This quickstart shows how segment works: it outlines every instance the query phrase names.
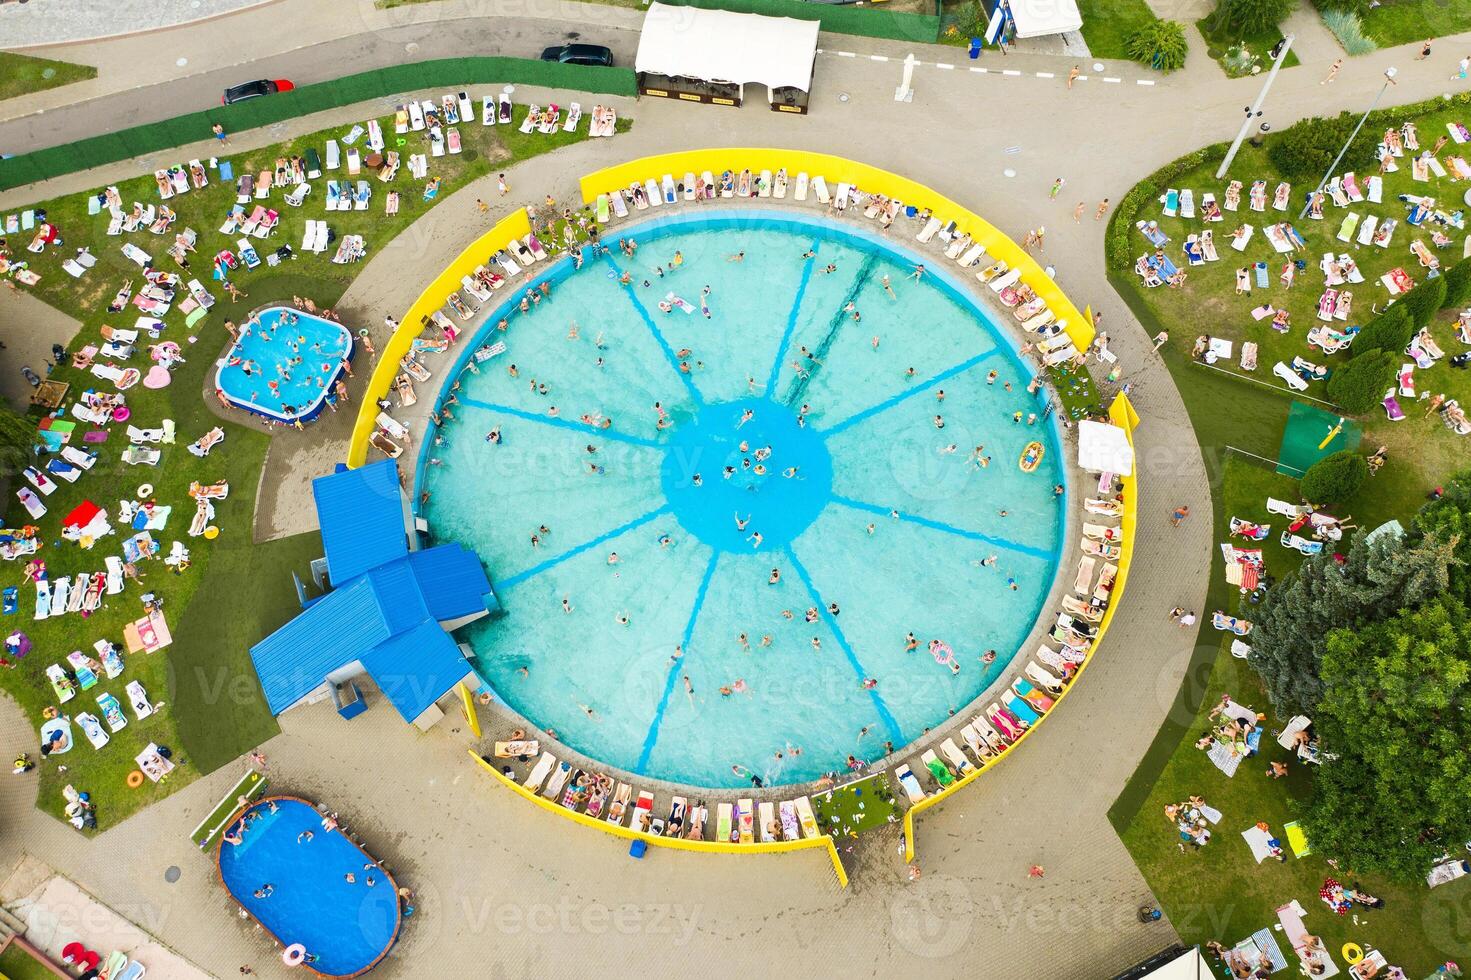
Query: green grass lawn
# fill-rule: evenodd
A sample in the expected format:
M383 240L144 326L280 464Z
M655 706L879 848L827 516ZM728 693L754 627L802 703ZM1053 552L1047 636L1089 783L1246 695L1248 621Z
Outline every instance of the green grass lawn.
M1082 33L1094 58L1109 59L1130 59L1125 45L1130 35L1157 19L1144 0L1079 0L1077 5L1083 20Z
M1275 714L1254 671L1229 654L1230 636L1202 626L1194 660L1174 710L1109 816L1185 942L1236 942L1276 922L1275 908L1295 898L1305 907L1309 932L1322 936L1342 969L1342 943L1378 946L1411 976L1422 976L1460 949L1451 922L1471 890L1465 881L1430 891L1419 885L1399 886L1329 867L1320 855L1256 865L1239 833L1264 819L1279 837L1312 795L1311 772L1294 762L1289 778L1275 782L1264 775L1269 761L1287 756L1269 735L1262 754L1245 762L1232 780L1221 774L1193 744L1209 726L1206 712L1224 692L1266 714L1269 734L1288 720ZM1277 541L1285 520L1264 510L1267 496L1297 502L1297 481L1244 454L1276 460L1293 398L1269 373L1274 362L1298 354L1324 362L1305 342L1323 280L1315 259L1329 249L1352 252L1367 280L1355 286L1356 303L1385 300L1376 277L1395 264L1419 274L1402 222L1391 249L1343 246L1334 239L1341 216L1296 224L1310 245L1301 255L1309 263L1290 292L1277 283L1283 258L1259 243L1260 229L1244 258L1223 245L1235 224L1295 220L1297 212L1251 212L1244 198L1241 212L1216 225L1221 262L1191 269L1183 289L1145 289L1131 272L1110 278L1148 333L1169 330L1170 340L1161 352L1190 415L1213 490L1214 541L1226 542L1232 516L1274 525L1272 537L1262 543L1266 572L1278 581L1303 559ZM1353 497L1333 509L1364 527L1412 517L1437 479L1463 466L1465 443L1408 403L1408 420L1390 424L1381 413L1364 419L1362 452L1389 444L1390 462ZM1162 807L1197 793L1225 814L1212 842L1200 852L1182 852ZM1384 911L1360 913L1360 923L1333 915L1317 899L1317 890L1329 874L1346 883L1357 880L1388 903ZM1211 369L1189 357L1196 336L1206 332L1235 341L1256 340L1261 346L1258 371L1247 375L1236 361ZM1386 178L1385 201L1374 212L1403 218L1399 192L1458 198L1450 182L1412 183L1408 166ZM1225 581L1219 550L1207 555L1213 571L1202 618L1219 608L1251 619L1254 606ZM1443 364L1415 374L1421 390L1442 390L1465 400L1471 384ZM1269 261L1271 288L1235 296L1234 268L1258 260ZM1246 148L1231 172L1248 186L1255 178L1278 180L1262 151ZM1245 315L1264 300L1292 310L1292 327L1284 337ZM1166 251L1176 260L1185 234L1202 229L1202 222L1160 218L1158 206L1139 217L1157 218L1172 240ZM1212 163L1182 177L1176 186L1224 194ZM1462 350L1444 313L1432 331L1448 354ZM1427 145L1454 114L1440 114L1417 120ZM1357 304L1353 324L1369 312ZM1146 251L1143 237L1134 232L1139 253ZM1325 396L1319 383L1309 394Z
M814 794L811 799L818 824L823 831L839 838L855 836L871 829L896 822L900 812L885 774L878 774L855 781L825 792Z
M16 943L9 943L0 954L0 978L7 980L56 980L57 974Z
M88 619L75 614L33 622L34 587L22 582L22 561L0 568L0 584L21 586L20 610L12 625L28 632L35 648L11 670L0 670L0 684L39 726L42 710L57 700L43 671L75 649L88 650L99 637L121 642L123 625L141 616L140 595L148 589L162 596L174 643L160 653L127 656L124 674L76 696L63 710L97 713L96 695L113 692L126 706L125 684L137 679L162 709L143 722L134 718L97 751L76 730L76 748L41 764L39 807L59 815L64 785L91 792L103 829L198 777L228 763L277 731L250 663L248 647L294 615L299 608L290 576L322 553L315 533L255 544L251 533L257 488L269 438L257 428L219 421L205 403L206 380L227 343L223 319L241 323L259 306L309 295L321 307L333 307L362 266L332 264L331 251L231 273L244 296L233 303L210 277L211 257L237 240L218 230L237 193L211 170L209 184L166 202L179 215L167 236L141 232L112 239L105 234L107 214L88 217L86 198L76 195L39 204L63 234L66 245L27 259L41 277L36 296L81 320L82 328L70 349L100 342L100 326L132 327L138 310L108 316L105 306L124 281L138 281L140 270L120 254L125 239L149 252L160 269L175 268L164 253L174 234L190 226L200 237L184 279L195 276L217 295L218 304L190 337L173 312L163 338L180 343L184 358L169 386L155 391L137 385L126 392L132 423L147 428L172 418L177 428L176 445L164 446L160 467L128 467L118 459L128 440L121 424L114 427L95 467L74 484L60 481L39 524L50 579L101 569L104 556L120 550L121 531L87 552L59 538L60 521L77 503L89 498L115 515L117 500L136 498L138 485L150 482L157 503L174 508L165 530L153 532L165 555L176 538L189 546L193 563L180 575L156 561L142 563L143 583L132 583ZM374 192L370 210L324 213L325 179L319 180L302 208L286 207L277 191L261 204L280 210L281 222L274 236L254 243L262 258L281 244L299 245L305 220L325 217L339 236L362 234L373 253L432 207L408 172L407 155L425 148L422 134L408 134L398 179L389 185L364 172ZM430 159L429 175L443 180L438 201L475 177L585 138L586 132L524 135L512 126L485 127L463 126L464 153ZM186 488L193 482L229 481L230 496L216 503L217 539L189 538L185 533L194 509ZM274 161L346 133L345 125L284 144L230 155L236 175L274 168ZM132 789L124 783L136 755L149 741L172 747L178 768L165 782ZM153 176L145 175L118 185L126 209L135 201L160 203ZM59 263L81 245L90 246L98 262L80 281L64 274ZM71 395L108 383L69 365L54 370L52 378L72 383ZM215 424L222 424L227 438L205 459L184 450ZM390 189L402 195L398 215L386 215L383 203ZM12 496L7 516L15 527L30 521ZM146 335L131 364L149 367ZM393 149L392 117L381 120Z
M1455 207L1465 187L1448 179L1412 181L1407 153L1398 172L1384 175L1383 204L1359 203L1343 209L1327 204L1323 221L1296 219L1309 185L1293 186L1291 207L1284 213L1271 208L1270 195L1280 179L1262 149L1245 145L1227 177L1244 183L1241 210L1216 223L1163 217L1161 207L1146 208L1138 217L1156 220L1170 239L1165 254L1188 273L1184 287L1143 289L1131 272L1127 289L1137 294L1132 306L1144 309L1170 333L1169 351L1187 354L1201 333L1233 341L1234 358L1217 366L1289 395L1287 388L1272 372L1273 364L1299 357L1332 370L1347 362L1350 351L1328 356L1305 342L1309 330L1323 323L1316 314L1325 279L1318 263L1325 252L1351 255L1366 281L1347 285L1354 297L1348 319L1332 321L1339 330L1367 322L1390 297L1378 278L1391 269L1401 267L1418 283L1426 274L1408 247L1414 239L1430 244L1429 228L1409 228L1400 194L1428 195ZM1399 399L1409 418L1392 424L1380 408L1362 420L1367 451L1387 444L1393 463L1375 481L1389 480L1417 497L1462 460L1469 444L1408 398ZM1415 388L1421 401L1437 391L1471 406L1471 374L1453 369L1444 359L1431 368L1414 371ZM1348 212L1399 220L1388 248L1340 242L1336 236ZM1187 235L1212 228L1220 261L1186 268L1181 247ZM1222 202L1227 181L1214 180L1215 164L1207 164L1179 178L1178 187L1194 189L1198 213L1203 193L1211 192ZM1277 254L1265 240L1264 226L1290 220L1303 236L1308 246L1286 255ZM1424 116L1416 121L1425 147L1445 131L1445 123L1469 115L1463 107ZM1442 311L1430 331L1447 356L1467 349L1455 336L1453 311ZM1258 262L1267 263L1268 285L1244 295L1235 294L1236 270ZM1255 320L1250 311L1265 303L1291 312L1290 330L1282 334L1271 328L1271 319ZM1255 179L1267 180L1269 200L1265 213L1249 210L1249 188ZM1240 345L1248 340L1259 344L1258 367L1253 373L1239 368ZM1242 223L1257 229L1244 253L1230 248L1232 230ZM1450 229L1453 245L1436 253L1446 267L1460 259L1463 233ZM1290 290L1279 279L1287 260L1306 262ZM1135 256L1154 251L1140 232L1130 232ZM1304 395L1326 400L1325 384L1314 381ZM1192 379L1209 371L1200 367L1187 376ZM1453 142L1442 153L1443 158L1457 151Z
M1379 4L1362 17L1365 33L1382 47L1422 41L1428 38L1438 38L1466 31L1471 28L1471 5L1455 0L1382 0ZM1450 50L1442 43L1437 59L1447 64L1446 75L1450 74L1455 62L1466 52Z
M1276 28L1263 34L1245 35L1223 23L1218 27L1216 17L1212 15L1198 20L1196 25L1207 44L1212 57L1228 75L1235 76L1250 74L1249 67L1242 71L1235 71L1228 60L1229 48L1242 44L1251 54L1256 56L1256 63L1262 72L1269 70L1271 65L1270 49L1284 37ZM1281 66L1285 69L1301 64L1296 52L1290 48Z
M96 77L97 73L95 67L34 57L8 52L0 52L0 101Z

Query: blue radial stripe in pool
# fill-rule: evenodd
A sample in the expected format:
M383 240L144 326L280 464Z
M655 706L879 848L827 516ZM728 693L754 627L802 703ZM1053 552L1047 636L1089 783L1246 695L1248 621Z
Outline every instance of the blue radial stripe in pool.
M639 239L638 256L542 267L555 286L530 314L517 314L518 295L488 313L490 327L462 348L462 368L477 345L503 341L506 349L456 377L459 405L424 453L421 481L432 535L474 546L501 587L505 616L466 628L480 672L514 709L576 750L617 767L675 781L714 787L804 781L842 766L849 753L871 759L960 710L1007 670L1056 576L1065 498L1051 492L1064 479L1055 426L1001 322L941 268L917 281L908 274L922 258L857 226L744 209L737 215L710 210L623 226L619 234ZM710 316L655 308L667 291L707 301ZM1015 462L1029 440L1046 449L1036 473L1022 473ZM958 670L927 651L932 640L953 653ZM484 441L492 424L503 431L500 444Z
M684 667L684 657L672 657L662 693L643 743L635 769L640 772L644 771L658 738L660 728L676 678ZM721 553L717 550L712 553L701 580L682 638L679 650L687 652L690 648L692 636L708 593L709 586L718 565Z
M509 589L530 578L557 566L567 560L646 524L669 511L669 505L664 505L637 517L589 540L575 546L516 575L500 581L499 585L502 590Z
M765 384L764 391L769 394L774 392L787 350L796 327L798 316L817 260L815 256L804 263L801 276L791 305L783 332ZM814 240L808 251L820 253L821 240Z
M837 623L837 619L832 613L814 584L809 574L789 546L786 550L787 558L806 588L822 618L832 632L859 682L863 683L868 677L852 648L847 641ZM902 731L876 687L869 687L867 691L888 731L896 741L903 739Z
M960 528L936 521L872 504L834 495L831 500L836 504L888 518L913 523L946 533L955 535L981 543L1003 548L1039 558L1056 558L1057 550L1047 551L999 537Z
M608 429L592 430L585 424L579 421L558 416L553 417L507 406L485 402L474 398L465 398L460 400L460 404L484 410L512 416L523 420L586 433L598 440L610 440L648 447L657 447L661 444L653 440L627 435Z
M679 376L697 406L702 403L702 396L688 374L680 372L680 361L674 349L668 342L659 326L655 323L646 307L637 294L632 283L622 286L622 290L641 319L658 343L671 367ZM603 257L604 262L621 278L624 270L606 252ZM693 315L689 309L686 304L685 315Z
M909 389L885 399L837 423L822 430L824 435L834 435L863 422L880 413L888 410L917 395L931 391L950 379L975 367L998 353L998 349L982 352L923 381L917 382Z

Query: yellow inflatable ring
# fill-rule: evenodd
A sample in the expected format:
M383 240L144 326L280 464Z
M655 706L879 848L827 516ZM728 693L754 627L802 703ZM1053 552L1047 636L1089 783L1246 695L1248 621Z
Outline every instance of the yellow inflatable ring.
M220 532L218 526L210 525L205 528L202 535L208 540L213 540L217 538Z
M144 774L139 770L133 770L126 778L127 785L131 788L139 788L144 783Z
M1355 965L1362 961L1364 957L1364 951L1357 943L1350 942L1344 944L1341 951L1343 956L1350 965Z

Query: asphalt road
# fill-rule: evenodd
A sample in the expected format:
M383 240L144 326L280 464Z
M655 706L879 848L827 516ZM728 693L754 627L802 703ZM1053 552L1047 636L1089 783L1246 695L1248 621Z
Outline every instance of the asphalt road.
M9 154L20 154L217 106L226 87L259 78L286 78L301 86L358 72L416 61L469 56L505 56L536 57L546 47L573 40L607 45L619 65L632 65L638 42L638 31L606 24L588 30L586 24L530 18L486 17L365 32L235 66L216 68L164 83L129 89L54 110L0 122L0 150Z

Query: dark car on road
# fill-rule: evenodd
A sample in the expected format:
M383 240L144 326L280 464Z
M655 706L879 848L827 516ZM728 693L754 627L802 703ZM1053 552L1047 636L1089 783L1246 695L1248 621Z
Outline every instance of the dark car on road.
M614 65L612 53L606 46L576 43L571 43L544 49L540 57L542 61L557 62L564 64L610 67Z
M262 79L241 84L226 89L222 98L222 103L226 105L276 93L289 91L293 89L294 85L291 81L283 79L267 80Z

